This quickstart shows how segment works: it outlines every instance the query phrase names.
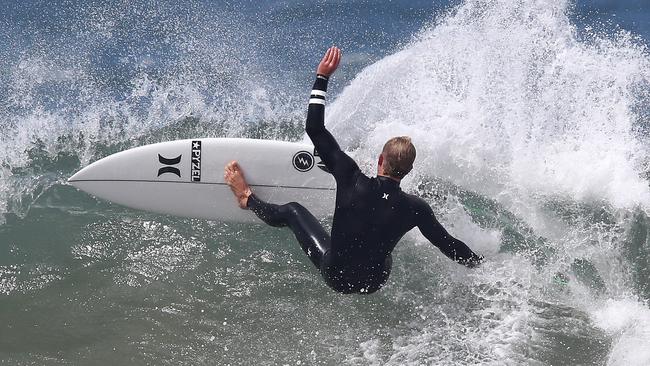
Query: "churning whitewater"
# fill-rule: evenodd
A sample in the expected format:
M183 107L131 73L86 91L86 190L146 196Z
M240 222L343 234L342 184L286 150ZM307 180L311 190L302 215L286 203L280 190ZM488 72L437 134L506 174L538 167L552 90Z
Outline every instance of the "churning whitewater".
M457 229L461 236L495 258L478 273L470 273L474 295L490 304L473 312L482 328L469 338L495 340L485 361L506 356L515 363L532 363L538 341L566 322L546 315L553 306L563 307L589 318L596 330L613 339L607 357L610 364L649 364L650 352L642 346L650 340L647 267L648 254L647 222L650 205L650 188L647 177L649 159L647 142L650 65L647 48L623 32L613 39L586 32L580 40L567 15L569 2L467 1L449 16L425 28L407 48L365 69L339 97L327 116L335 135L342 137L370 167L381 141L396 134L412 134L419 149L421 176L410 182L413 189L445 197L446 221ZM437 350L433 358L427 356L442 341L436 339L429 342L425 360L439 362ZM425 333L438 333L443 340L449 328L424 327ZM557 288L558 279L569 284ZM573 326L562 331L575 333Z
M398 2L377 10L375 3L310 5L290 1L242 6L135 2L127 10L116 5L80 4L45 11L38 1L15 8L0 29L14 30L1 41L0 136L0 360L12 364L116 364L503 365L650 365L650 165L650 57L647 40L621 27L594 22L580 4L562 0L466 0L440 10L427 2ZM326 108L327 126L367 174L372 174L383 141L395 135L411 135L419 153L413 174L401 186L426 198L446 228L488 259L480 268L469 270L448 260L416 230L407 235L393 254L395 267L386 287L372 296L341 296L324 285L288 230L174 218L131 210L94 199L64 183L74 171L108 154L147 143L193 137L243 137L294 140L306 139L302 132L312 74L322 50L335 41L345 52L341 75L332 80L334 99ZM650 8L639 8L643 25Z

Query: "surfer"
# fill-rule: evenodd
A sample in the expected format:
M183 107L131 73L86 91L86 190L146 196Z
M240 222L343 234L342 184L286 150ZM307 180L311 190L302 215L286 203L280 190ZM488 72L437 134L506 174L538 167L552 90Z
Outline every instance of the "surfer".
M473 267L481 263L483 257L476 254L464 243L450 235L437 220L431 208L423 199L403 192L400 188L400 180L410 172L417 152L408 136L395 137L387 141L378 159L377 176L372 178L363 174L354 160L342 151L337 142L324 125L325 98L329 78L338 67L342 52L336 47L330 47L317 67L316 79L310 96L306 126L306 131L327 168L333 175L337 183L336 204L330 236L311 213L303 206L295 202L279 205L262 201L251 190L238 163L234 161L226 165L224 176L242 209L250 209L266 224L277 227L288 227L293 231L303 250L320 272L327 284L336 291L343 293L372 293L381 288L388 278L392 267L392 250L404 234L417 226L424 236L448 257L468 267Z

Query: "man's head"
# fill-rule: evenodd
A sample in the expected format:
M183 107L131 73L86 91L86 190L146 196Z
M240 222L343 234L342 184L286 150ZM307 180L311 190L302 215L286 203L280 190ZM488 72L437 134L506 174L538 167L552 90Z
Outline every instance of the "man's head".
M385 175L400 180L411 171L416 155L416 150L409 136L400 136L389 139L384 146L378 162L378 175Z

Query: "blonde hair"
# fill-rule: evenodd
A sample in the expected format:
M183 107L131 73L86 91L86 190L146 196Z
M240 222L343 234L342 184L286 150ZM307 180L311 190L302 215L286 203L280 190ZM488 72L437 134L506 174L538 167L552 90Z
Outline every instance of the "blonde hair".
M383 147L382 154L384 158L382 166L384 173L395 178L401 179L409 173L412 169L416 154L416 150L411 141L411 138L407 136L400 136L398 137L394 137L388 140Z

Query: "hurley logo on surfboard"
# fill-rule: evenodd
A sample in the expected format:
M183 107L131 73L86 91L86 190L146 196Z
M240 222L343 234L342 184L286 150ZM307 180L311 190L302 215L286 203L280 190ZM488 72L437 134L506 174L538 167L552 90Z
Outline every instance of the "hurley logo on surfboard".
M181 177L181 171L177 168L171 165L176 165L180 163L182 155L176 157L171 159L163 157L162 155L158 154L159 162L166 165L158 170L158 176L159 178L162 174L169 173L177 175L179 177Z

